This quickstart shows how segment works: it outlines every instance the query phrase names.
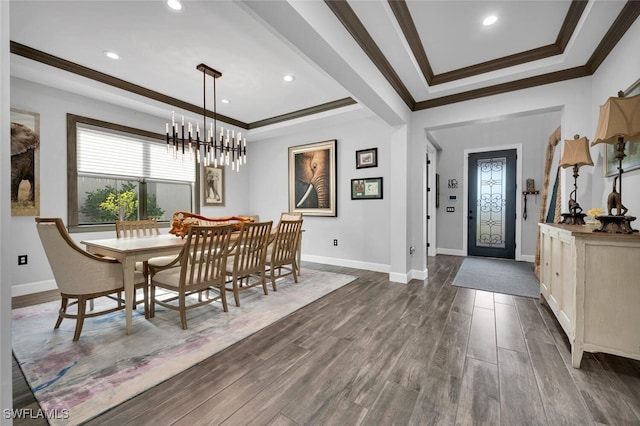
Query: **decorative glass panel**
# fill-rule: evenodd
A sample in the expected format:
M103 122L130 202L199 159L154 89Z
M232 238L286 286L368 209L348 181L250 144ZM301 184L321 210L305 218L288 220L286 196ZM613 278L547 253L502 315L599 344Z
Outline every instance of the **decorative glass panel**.
M501 248L505 248L505 231L504 227L506 223L505 216L506 198L505 200L506 180L506 158L504 157L489 159L481 159L477 161L477 190L478 198L477 202L476 229L476 244L478 247Z

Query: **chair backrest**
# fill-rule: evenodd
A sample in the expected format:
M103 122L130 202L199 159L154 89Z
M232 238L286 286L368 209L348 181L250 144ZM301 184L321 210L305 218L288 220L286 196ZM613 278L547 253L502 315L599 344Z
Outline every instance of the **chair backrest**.
M224 282L226 266L232 230L232 225L218 226L194 226L190 227L186 236L186 241L181 254L181 265L180 286L185 289L192 287L200 288Z
M123 274L121 264L115 260L99 257L85 251L73 241L60 218L44 218L36 217L37 230L58 287L62 293L72 295L97 293L118 288L123 285Z
M135 237L146 236L159 235L159 231L158 224L156 219L150 219L146 220L126 221L116 221L116 235L118 238L125 237Z
M267 247L273 223L271 220L267 222L247 222L243 223L238 237L234 246L233 255L233 272L236 277L264 271L266 260Z
M297 220L280 220L273 242L272 242L270 262L272 266L288 264L293 263L296 256L303 219Z
M280 218L280 220L298 220L302 219L302 213L300 212L282 212Z

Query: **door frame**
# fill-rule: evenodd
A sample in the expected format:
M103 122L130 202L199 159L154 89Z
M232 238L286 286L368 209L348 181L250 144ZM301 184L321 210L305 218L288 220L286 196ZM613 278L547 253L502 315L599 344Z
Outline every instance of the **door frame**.
M422 217L425 223L423 227L423 245L426 249L426 256L436 256L437 252L436 242L437 222L436 197L437 190L436 185L436 177L438 157L438 150L427 136L425 155L425 164L422 191L427 194L424 198L423 207L423 213ZM426 156L429 155L430 165L426 165ZM426 192L427 184L431 188L429 192ZM427 215L431 215L427 223ZM427 243L430 246L427 248Z
M522 223L521 219L522 203L522 197L519 196L521 187L519 183L522 182L522 144L507 145L477 148L465 149L463 153L464 158L463 171L463 205L462 226L463 234L462 238L463 242L463 250L464 256L468 256L468 213L469 209L468 202L468 170L469 154L476 153L480 153L504 150L516 150L516 198L515 241L516 245L515 252L515 260L522 260L522 246L521 242L522 232Z

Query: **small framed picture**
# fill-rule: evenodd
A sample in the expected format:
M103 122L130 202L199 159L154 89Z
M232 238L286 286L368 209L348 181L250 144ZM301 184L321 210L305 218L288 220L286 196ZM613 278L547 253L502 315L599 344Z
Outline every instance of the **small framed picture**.
M204 198L204 205L209 206L225 206L224 189L225 184L224 179L224 167L204 166L203 192Z
M378 177L377 178L355 179L351 179L351 200L362 199L383 199L383 177Z
M378 166L377 153L377 148L368 149L356 151L356 168L358 169L363 168L376 167Z

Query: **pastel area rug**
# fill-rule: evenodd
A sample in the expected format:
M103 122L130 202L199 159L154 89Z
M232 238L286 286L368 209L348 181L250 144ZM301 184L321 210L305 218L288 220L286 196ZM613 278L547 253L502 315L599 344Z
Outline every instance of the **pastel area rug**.
M303 269L297 285L290 276L277 281L278 292L273 292L269 281L269 293L266 297L259 286L241 293L241 306L236 308L231 295L228 312L224 313L219 302L187 311L188 330L181 330L179 312L162 309L157 304L155 318L145 320L142 310L134 311L131 336L125 334L124 311L85 320L80 340L72 343L75 321L64 319L59 330L53 330L59 307L59 301L13 310L13 351L35 396L43 411L58 414L48 421L52 424L79 424L170 378L180 372L354 280L352 276L308 269Z
M534 273L533 263L512 260L480 257L465 257L452 285L462 287L532 298L538 298L540 293L540 283Z

